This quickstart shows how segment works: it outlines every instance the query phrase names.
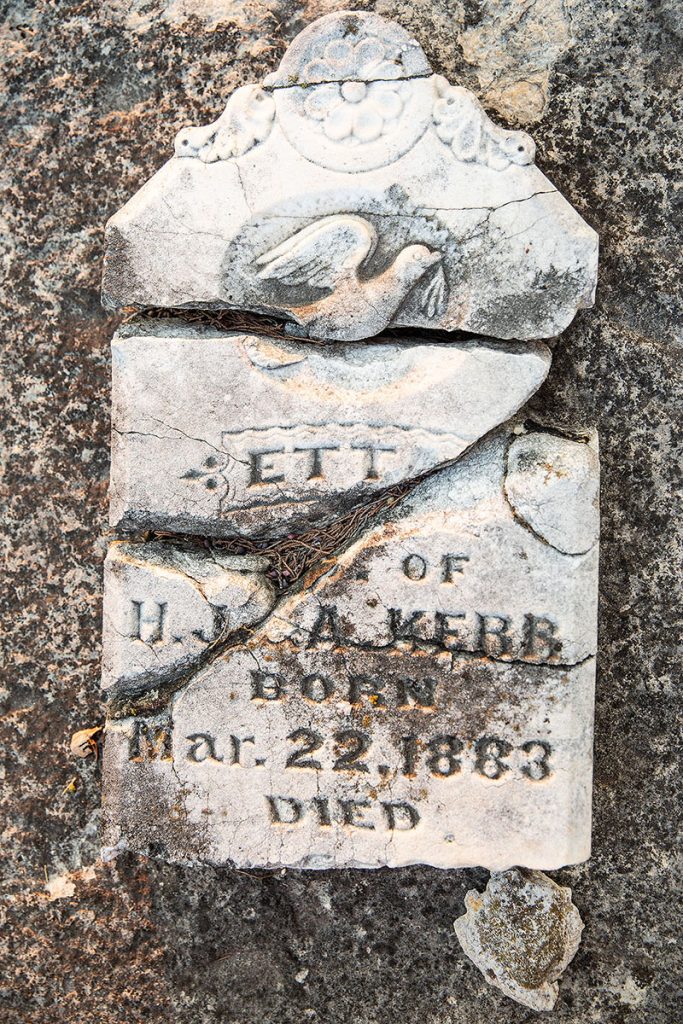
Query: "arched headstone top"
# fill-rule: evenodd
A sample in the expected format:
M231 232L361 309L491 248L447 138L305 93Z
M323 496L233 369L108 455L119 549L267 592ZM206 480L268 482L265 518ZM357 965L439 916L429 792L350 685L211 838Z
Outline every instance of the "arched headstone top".
M369 82L385 80L396 81L431 75L432 69L419 43L399 25L373 13L359 12L338 12L320 18L301 32L288 48L277 71L267 77L263 84L270 88L282 88L328 82L360 81Z
M175 138L175 155L110 222L103 290L105 305L248 309L293 320L295 333L327 341L351 341L376 335L393 326L462 330L514 341L551 337L568 325L578 308L592 304L596 278L597 237L534 164L536 146L528 134L495 125L472 92L433 73L419 43L400 26L368 12L340 12L315 21L290 44L277 71L232 93L221 116L206 126L184 127Z
M507 130L492 123L473 94L434 74L421 47L402 27L375 14L342 12L323 17L306 28L289 46L277 71L267 76L261 85L243 86L232 95L221 118L205 127L184 128L176 137L175 152L178 157L197 158L207 163L239 157L266 139L276 122L292 146L308 160L325 168L356 174L392 163L410 150L428 129L435 133L459 161L481 163L494 170L533 163L536 150L532 139L524 132Z

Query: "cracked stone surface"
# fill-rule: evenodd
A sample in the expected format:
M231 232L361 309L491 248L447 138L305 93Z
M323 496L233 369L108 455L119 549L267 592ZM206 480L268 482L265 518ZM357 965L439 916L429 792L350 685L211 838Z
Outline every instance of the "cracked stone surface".
M478 341L435 344L411 340L324 347L267 338L161 323L126 327L113 341L113 417L110 521L114 528L189 532L212 536L281 536L296 529L327 523L355 504L394 484L405 482L457 458L479 438L515 413L544 380L550 364L549 350L540 342L515 346Z
M153 687L163 680L188 670L217 641L264 618L276 601L272 585L263 575L269 561L253 556L230 556L217 552L182 550L168 544L115 542L110 545L104 573L102 683L105 689L130 685Z
M552 1010L558 998L558 979L577 953L584 925L578 910L571 901L571 889L559 886L541 872L514 869L492 874L484 892L470 890L465 896L466 913L455 921L454 929L463 950L479 969L489 983L499 988L506 996L536 1011Z
M459 329L505 339L547 338L565 329L579 308L593 305L597 268L597 235L534 164L535 144L525 132L506 129L492 122L473 93L433 72L419 43L402 28L371 13L332 13L307 28L291 43L278 69L257 85L245 85L231 95L220 118L203 127L184 128L175 139L175 154L109 222L102 298L111 309L126 306L240 308L289 317L296 332L326 341L362 340L393 326ZM470 33L469 49L480 47Z
M379 523L321 571L315 580L311 572L297 592L283 599L264 626L271 641L299 640L319 627L321 605L334 608L334 622L325 622L325 633L332 629L344 644L380 649L396 641L396 628L407 645L425 643L477 655L535 663L576 664L595 655L598 549L593 517L596 509L589 506L578 555L566 554L580 529L574 521L568 521L564 507L554 501L553 487L537 474L535 462L515 469L516 498L537 509L556 545L550 543L516 515L507 498L509 451L532 438L537 454L548 444L547 464L553 457L558 439L544 431L525 432L520 425L519 433L504 431L482 443L452 467L425 480ZM597 442L594 434L582 442L566 441L575 451L573 462L591 465L591 474L566 485L566 503L574 506L572 490L590 489L594 495L598 487ZM539 621L530 634L526 613L533 613ZM481 612L490 618L483 627Z
M515 515L542 540L561 551L570 554L580 554L589 550L597 543L599 532L599 483L597 441L593 434L593 443L577 443L572 439L532 431L515 438L508 448L504 493Z
M548 432L525 433L521 426L482 443L452 467L430 477L337 558L306 576L291 596L285 596L246 642L227 644L205 668L166 689L165 708L149 720L145 713L108 723L105 750L105 842L184 861L230 862L239 867L377 867L424 863L440 867L482 866L497 870L515 865L551 869L586 859L590 850L593 701L598 552L592 523L588 521L580 554L570 556L517 519L504 493L508 451L533 436L536 456L551 466L560 440ZM537 509L549 532L562 544L566 515L532 461L515 463L516 497ZM592 465L593 479L574 479L574 488L598 490L594 440L566 441L562 467ZM569 447L591 449L594 458L570 457ZM566 503L574 509L571 480L563 483Z
M304 25L336 4L217 0L63 0L59 3L6 4L3 12L5 153L0 169L5 188L2 299L5 310L3 363L5 571L3 645L10 665L0 695L0 733L4 759L0 1006L9 1024L194 1024L323 1021L327 1024L389 1024L405 1018L464 1024L525 1024L534 1013L485 983L459 946L452 926L468 889L484 890L488 876L475 869L448 872L424 866L372 871L269 872L171 864L128 854L100 863L101 762L68 754L71 734L104 721L99 674L102 584L109 453L109 342L119 319L100 308L102 226L161 164L178 126L211 122L234 90L275 70L289 42ZM673 117L680 90L681 5L622 0L575 0L363 2L400 21L422 45L434 69L476 93L495 122L534 134L537 165L600 235L600 270L595 309L579 313L556 344L550 376L526 409L533 419L574 429L595 424L601 437L601 568L592 860L552 875L572 893L585 924L580 952L562 980L552 1020L560 1024L670 1024L680 1016L680 880L676 868L680 776L675 767L679 628L672 599L681 579L675 498L680 454L674 424L680 402L680 226L674 194L682 155ZM543 110L525 83L536 69L543 77ZM478 49L462 47L469 30L478 31ZM504 89L488 85L491 67Z

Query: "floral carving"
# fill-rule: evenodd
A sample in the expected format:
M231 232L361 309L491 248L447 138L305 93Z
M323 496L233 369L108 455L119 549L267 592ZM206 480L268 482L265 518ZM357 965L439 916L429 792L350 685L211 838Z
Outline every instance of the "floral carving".
M341 83L326 83L312 89L305 102L304 109L308 117L321 123L322 130L329 139L336 142L368 143L376 140L393 124L403 111L404 103L401 93L401 83L374 81L368 83L361 81L345 81Z
M480 163L494 170L505 170L510 164L525 165L534 162L535 147L532 139L523 131L508 131L493 124L474 95L462 87L451 86L444 77L422 73L424 56L415 43L393 33L385 40L367 32L358 38L360 27L369 28L370 15L368 20L346 25L344 36L316 38L312 32L286 78L287 85L279 80L289 58L292 62L296 45L284 57L280 72L267 77L263 86L249 85L238 89L230 98L223 114L211 125L183 129L176 138L175 156L197 158L207 163L239 157L268 137L276 116L289 142L309 159L339 170L363 170L389 162L408 150L421 135L431 118L434 130L459 161ZM406 54L412 57L412 74L408 74Z
M175 143L175 154L179 157L193 157L209 163L241 156L258 143L264 141L270 132L275 114L275 107L272 96L256 85L245 85L232 94L222 115L214 122L206 126L184 128L178 133Z
M372 143L393 127L404 110L404 84L398 80L404 77L399 51L374 37L366 37L355 44L347 39L333 39L326 44L322 55L309 61L304 68L302 78L306 82L319 83L309 90L304 105L304 111L307 117L320 123L322 132L330 141L354 144Z
M307 82L331 82L360 80L364 81L395 80L405 76L400 59L400 53L374 37L366 37L354 45L347 39L333 39L326 45L322 57L316 57L304 67L302 79Z
M439 138L449 146L457 159L484 164L495 170L505 170L510 164L525 165L535 162L535 144L529 135L522 131L509 131L499 127L491 121L474 95L464 88L450 85L444 78L435 77L439 99L435 102L433 112L434 127Z

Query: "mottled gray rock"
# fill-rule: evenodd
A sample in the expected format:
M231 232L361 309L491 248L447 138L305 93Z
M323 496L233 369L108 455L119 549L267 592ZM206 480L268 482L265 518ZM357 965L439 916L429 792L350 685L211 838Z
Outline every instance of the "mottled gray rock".
M433 73L421 47L401 26L364 12L339 12L316 21L291 43L279 68L259 85L245 85L231 96L223 115L207 126L182 129L176 140L175 156L109 221L103 288L105 305L240 308L287 316L301 334L330 341L365 339L392 325L460 329L506 339L549 338L566 327L578 309L593 303L597 264L597 236L534 165L535 146L528 134L495 126L471 92Z
M109 341L118 321L99 307L103 217L118 210L157 168L177 126L208 123L224 106L227 93L275 69L290 39L321 12L321 5L225 0L63 0L58 4L6 4L3 25L6 130L2 134L6 263L0 289L5 308L3 363L5 580L1 593L8 683L0 690L0 725L5 771L0 797L3 818L2 1011L9 1024L169 1024L263 1023L388 1024L410 1018L434 1022L527 1024L534 1012L487 986L460 950L451 923L466 890L485 887L484 873L417 867L377 871L267 872L180 866L128 855L98 866L101 764L68 755L70 735L105 718L98 684L102 578L109 453ZM382 2L380 11L402 23L419 41L436 70L473 90L494 120L535 135L538 165L601 236L601 263L596 308L579 314L556 345L552 372L527 415L572 430L588 422L600 428L602 530L593 851L589 863L560 872L555 880L570 886L586 924L580 952L561 983L553 1024L670 1024L680 1016L682 904L678 869L680 776L672 762L680 657L675 602L681 575L676 504L680 391L680 221L675 200L682 153L673 118L681 87L681 4L620 0L583 0ZM45 873L72 881L74 896L51 900L45 894Z
M466 914L455 921L454 928L463 950L479 969L489 983L495 985L507 996L537 1011L552 1010L559 994L557 981L577 952L584 926L577 908L571 902L571 889L559 886L541 872L514 869L492 874L484 893L472 890L465 895Z
M328 347L165 324L163 320L155 325L129 325L113 341L113 385L111 525L124 528L172 530L220 537L233 535L277 537L306 526L325 524L359 502L392 485L404 482L457 458L480 437L512 415L545 380L551 356L543 343L510 344L475 341L442 344L402 341Z

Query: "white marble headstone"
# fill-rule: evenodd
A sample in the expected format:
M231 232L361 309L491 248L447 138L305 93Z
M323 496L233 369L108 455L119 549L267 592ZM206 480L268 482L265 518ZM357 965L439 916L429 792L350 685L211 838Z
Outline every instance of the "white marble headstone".
M104 762L105 843L187 862L231 863L244 867L370 867L406 865L557 868L589 857L599 522L597 438L591 430L562 431L524 416L522 407L546 379L552 355L542 339L558 334L594 296L597 236L534 165L535 146L527 134L494 126L472 93L433 74L419 45L400 27L373 14L344 12L319 19L292 42L276 72L234 93L218 121L179 132L174 156L108 224L103 298L109 307L146 306L146 314L120 328L113 341L111 524L114 537L105 566L103 683L109 703ZM285 328L230 330L181 310L252 310L286 321ZM280 556L297 547L306 551L306 568L292 583L277 569ZM333 550L322 540L346 521Z
M328 569L279 601L246 640L231 643L173 695L161 718L124 717L109 727L110 791L138 792L135 815L120 811L125 825L110 841L149 842L151 826L163 833L170 807L183 803L182 828L164 840L175 858L191 861L199 849L203 859L246 866L339 867L427 863L442 867L478 865L498 870L518 864L546 869L585 859L589 854L594 658L596 650L597 456L594 437L559 444L554 434L502 432L451 467L425 481L396 509L344 551ZM146 729L164 736L166 756L143 743L139 732ZM538 510L532 524L520 517L519 508ZM573 495L570 504L556 500L558 487ZM178 615L192 597L178 595Z

